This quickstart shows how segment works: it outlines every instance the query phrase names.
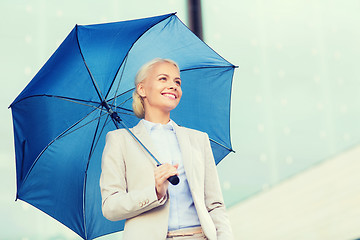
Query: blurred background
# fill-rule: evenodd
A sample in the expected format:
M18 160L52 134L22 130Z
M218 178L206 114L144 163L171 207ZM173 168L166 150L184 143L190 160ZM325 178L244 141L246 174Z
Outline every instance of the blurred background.
M194 17L203 22L199 27L204 41L227 60L240 67L235 71L232 96L231 129L233 148L236 152L229 155L217 166L226 204L236 239L257 240L301 240L351 240L360 239L360 74L359 66L360 54L360 0L318 0L227 0L221 1L207 0L197 2L202 3ZM186 0L166 0L148 1L142 0L122 1L118 0L88 1L2 0L0 4L0 69L1 77L0 112L1 116L0 137L0 239L41 240L81 240L78 236L57 221L22 201L14 202L16 194L15 166L11 111L7 109L10 104L35 75L76 24L82 25L135 19L176 12L178 17L188 26L196 28L192 23L194 7ZM121 239L121 233L115 233L98 239Z

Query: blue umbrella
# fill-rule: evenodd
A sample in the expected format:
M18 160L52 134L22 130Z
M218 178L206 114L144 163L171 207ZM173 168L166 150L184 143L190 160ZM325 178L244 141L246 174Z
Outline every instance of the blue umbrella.
M76 25L56 51L11 105L14 129L17 183L17 198L29 203L56 219L71 229L84 239L91 239L124 229L124 221L111 222L104 218L101 211L101 198L99 184L101 169L101 156L105 143L105 136L107 132L123 126L118 124L117 120L130 127L135 126L139 120L132 112L132 93L134 89L134 78L137 71L143 64L157 57L172 59L178 63L181 71L183 96L179 105L172 113L172 119L180 125L207 132L211 140L212 149L217 163L231 151L230 132L229 126L231 85L235 66L224 59L199 39L173 14L148 18L104 24L80 26Z

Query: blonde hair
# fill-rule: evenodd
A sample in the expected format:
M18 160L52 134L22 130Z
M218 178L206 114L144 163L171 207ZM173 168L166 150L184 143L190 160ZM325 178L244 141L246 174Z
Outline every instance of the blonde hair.
M169 63L174 65L180 71L178 64L174 61L170 59L168 59L156 58L144 64L138 71L135 78L135 89L133 93L133 101L132 105L133 111L136 116L141 119L145 117L145 111L143 98L138 94L137 89L138 84L145 80L149 72L155 64L160 63Z

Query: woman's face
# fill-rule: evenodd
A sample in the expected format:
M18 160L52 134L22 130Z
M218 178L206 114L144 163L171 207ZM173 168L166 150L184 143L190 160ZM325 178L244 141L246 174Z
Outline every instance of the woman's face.
M167 113L174 109L178 105L182 95L180 73L178 69L173 64L166 62L160 62L162 63L157 63L148 71L147 76L142 82L138 84L137 88L138 92L144 101L145 107L145 111L150 111L155 110Z

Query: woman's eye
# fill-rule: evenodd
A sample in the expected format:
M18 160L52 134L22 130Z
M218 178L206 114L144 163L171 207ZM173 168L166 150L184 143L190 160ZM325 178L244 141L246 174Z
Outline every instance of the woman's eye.
M160 80L165 81L166 81L166 77L161 77Z
M176 81L175 83L180 86L181 86L181 81Z

